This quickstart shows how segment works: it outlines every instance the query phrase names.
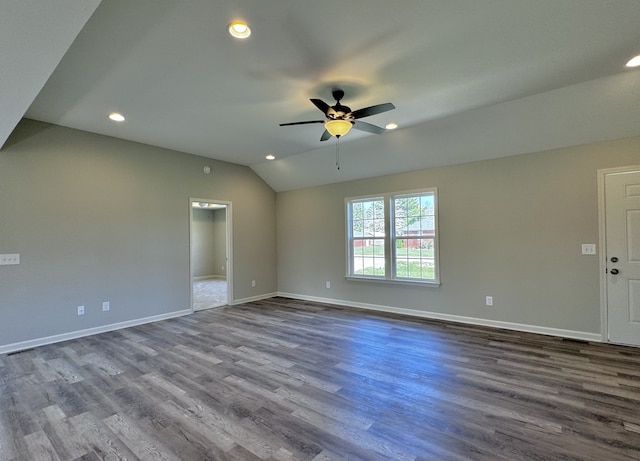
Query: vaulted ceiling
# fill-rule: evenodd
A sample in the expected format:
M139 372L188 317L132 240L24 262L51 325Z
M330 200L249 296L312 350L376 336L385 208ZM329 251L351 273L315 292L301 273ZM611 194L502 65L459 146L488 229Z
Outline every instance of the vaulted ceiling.
M59 0L55 2L0 0L0 48L2 55L0 98L0 144L4 143L20 119L24 117L249 166L276 190L283 190L631 136L640 135L640 70L624 68L628 59L640 53L640 2L633 0L329 0L306 2L295 0ZM309 98L321 98L332 105L331 91L335 86L345 90L344 104L354 109L391 101L397 109L365 119L381 127L395 121L400 128L378 135L353 130L339 142L341 169L335 167L336 139L320 142L323 125L280 127L279 123L324 118ZM248 22L253 34L246 40L233 39L226 30L229 23L239 18ZM123 123L112 122L106 116L115 110L127 118ZM264 160L271 153L277 160Z

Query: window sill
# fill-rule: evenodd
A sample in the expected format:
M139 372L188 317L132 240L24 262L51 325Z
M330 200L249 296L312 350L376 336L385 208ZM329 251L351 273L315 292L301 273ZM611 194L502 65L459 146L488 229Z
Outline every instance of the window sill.
M440 281L425 281L402 279L387 279L370 277L354 276L345 276L345 279L349 281L365 282L369 283L370 282L386 284L402 285L419 286L432 287L436 287L440 286Z

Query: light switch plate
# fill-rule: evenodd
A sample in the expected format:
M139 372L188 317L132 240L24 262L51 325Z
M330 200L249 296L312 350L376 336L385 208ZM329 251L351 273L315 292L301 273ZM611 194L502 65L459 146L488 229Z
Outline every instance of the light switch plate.
M596 244L582 244L582 254L585 255L595 255L596 253Z
M0 265L19 265L20 263L20 254L0 254Z

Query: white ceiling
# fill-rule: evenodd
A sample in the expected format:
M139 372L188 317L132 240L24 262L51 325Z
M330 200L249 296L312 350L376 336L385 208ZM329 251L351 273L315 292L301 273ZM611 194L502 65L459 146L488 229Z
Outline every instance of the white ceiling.
M640 1L634 0L327 0L311 2L296 0L102 0L58 0L46 10L47 2L3 0L0 33L3 63L10 62L14 71L0 70L1 145L22 116L43 121L250 166L276 190L283 190L617 138L640 135L640 70L625 70L624 63L640 51ZM308 98L320 98L331 104L331 88L338 86L347 92L342 103L354 109L385 102L394 102L396 110L364 119L380 126L395 120L401 129L379 135L352 131L340 141L341 170L335 169L335 139L321 143L322 125L279 127L279 123L324 118ZM234 18L249 21L254 34L243 42L231 38L225 29ZM105 116L114 110L125 114L127 121L117 125ZM265 154L273 153L278 160L266 162Z
M0 147L2 146L25 113L80 31L101 0L56 0L56 2L44 2L36 0L0 0Z

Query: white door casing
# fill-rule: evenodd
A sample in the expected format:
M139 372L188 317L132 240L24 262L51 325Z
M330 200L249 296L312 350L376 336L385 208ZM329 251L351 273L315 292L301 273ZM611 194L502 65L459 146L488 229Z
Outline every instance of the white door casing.
M640 168L629 168L600 171L601 204L601 240L603 244L602 258L603 324L606 340L616 343L640 346Z
M233 291L233 230L232 201L197 198L189 198L189 270L190 292L190 309L194 313L193 285L194 278L193 273L192 255L193 247L193 203L206 203L223 205L226 209L226 266L225 270L226 274L227 292L227 304L232 306L234 302Z

